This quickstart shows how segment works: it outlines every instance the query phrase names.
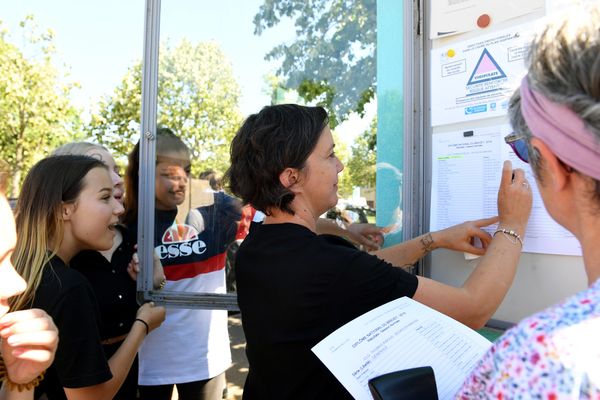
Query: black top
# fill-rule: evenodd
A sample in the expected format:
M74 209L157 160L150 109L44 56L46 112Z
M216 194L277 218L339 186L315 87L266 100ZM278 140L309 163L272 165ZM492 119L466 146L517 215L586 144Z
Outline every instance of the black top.
M40 285L36 291L32 307L44 309L52 318L59 331L59 342L54 362L48 370L44 379L36 390L36 398L45 392L50 400L59 399L66 399L63 387L74 388L86 387L102 383L111 379L112 375L100 342L98 305L92 289L86 278L76 271L66 266L60 258L54 257L44 268Z
M123 238L122 242L112 255L110 262L99 252L94 250L85 250L77 254L70 262L70 267L78 271L88 279L99 305L100 317L100 336L102 340L119 337L127 334L130 330L139 307L136 298L136 283L128 274L127 267L133 256L135 240L124 226L117 226ZM120 399L127 400L136 398L138 374L137 355L126 378L114 399ZM122 343L122 340L114 343L103 345L104 352L108 360L116 352Z
M236 262L236 274L238 286L238 300L242 315L242 321L247 343L246 351L249 364L249 372L244 389L244 399L341 399L352 397L312 352L311 348L336 329L367 311L400 297L414 295L418 282L416 277L356 248L344 239L329 235L317 235L300 224L253 224L249 234L240 247Z
M129 231L124 227L118 226L124 240L115 251L109 262L100 252L93 250L85 250L77 254L70 262L70 267L78 271L88 279L97 299L100 311L100 335L102 340L117 337L128 333L135 318L138 307L136 299L136 283L128 274L127 267L133 256L135 240L129 235Z

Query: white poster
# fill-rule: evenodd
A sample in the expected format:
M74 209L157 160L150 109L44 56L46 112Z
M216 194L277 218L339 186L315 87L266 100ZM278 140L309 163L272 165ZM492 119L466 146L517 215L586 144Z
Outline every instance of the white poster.
M430 7L431 17L431 23L430 38L433 39L452 35L470 31L477 29L485 29L492 26L497 23L526 14L538 11L543 11L544 7L544 0L529 0L525 1L517 0L489 0L485 1L477 0L436 0L434 6Z
M487 35L431 50L431 117L433 126L469 121L502 115L506 113L508 100L525 73L524 60L532 34L530 24L510 28Z
M532 211L524 238L523 252L581 256L581 246L575 237L552 219L546 211L539 193L530 165L520 161L504 141L504 137L512 131L508 124L474 130L435 134L432 138L432 178L430 230L439 230L469 220L491 217L497 215L497 193L500 183L503 160L510 159L514 168L520 168L524 170L533 190L533 202ZM496 228L490 228L491 233Z

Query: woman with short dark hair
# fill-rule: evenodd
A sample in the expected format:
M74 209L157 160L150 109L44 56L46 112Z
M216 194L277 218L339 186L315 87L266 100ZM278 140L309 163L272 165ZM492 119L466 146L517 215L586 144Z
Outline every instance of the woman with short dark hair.
M231 146L231 166L226 176L233 193L267 215L264 224L253 226L238 252L236 263L239 302L247 344L249 371L244 390L245 399L329 399L350 398L349 394L310 350L313 346L337 328L369 310L402 296L411 297L473 327L481 327L495 311L511 284L521 251L520 238L524 233L531 207L532 196L522 170L512 170L510 162L505 162L498 198L499 216L465 223L438 232L428 233L410 241L369 254L359 250L343 239L328 235L317 235L316 224L318 217L336 204L338 175L344 167L334 153L334 144L325 110L320 107L305 107L290 104L266 107L248 118L235 136ZM440 247L485 255L462 287L451 287L420 276L414 276L397 267L413 264L429 251ZM493 238L479 228L499 221L500 234ZM470 244L473 237L479 237L487 249L479 249Z

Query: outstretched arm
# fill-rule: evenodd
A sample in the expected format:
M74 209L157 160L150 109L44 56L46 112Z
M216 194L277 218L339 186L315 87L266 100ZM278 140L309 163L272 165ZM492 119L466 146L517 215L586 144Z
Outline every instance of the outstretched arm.
M473 221L468 221L458 225L453 226L443 230L425 234L411 240L371 253L396 266L401 266L412 265L429 252L439 248L444 248L452 250L461 251L482 255L486 253L486 248L492 240L491 236L480 228L498 222L498 217L494 217ZM476 237L480 239L484 247L480 248L473 245L473 239Z
M495 235L487 247L485 254L480 260L478 265L461 287L457 288L419 276L419 283L414 299L435 309L469 326L476 328L482 327L496 310L512 284L522 249L522 244L513 236L502 233ZM522 238L524 234L531 209L532 199L531 189L525 180L524 172L520 169L514 170L514 180L511 162L505 161L498 196L499 227L515 232Z
M346 228L340 227L334 220L323 218L319 218L316 224L317 234L329 234L343 237L355 244L362 246L368 251L378 250L383 242L382 228L376 226L372 224L358 223L349 224Z

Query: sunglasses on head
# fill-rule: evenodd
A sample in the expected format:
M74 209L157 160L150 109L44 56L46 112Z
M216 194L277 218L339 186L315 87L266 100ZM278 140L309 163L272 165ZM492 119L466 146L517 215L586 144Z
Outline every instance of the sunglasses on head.
M520 160L526 163L529 163L529 155L526 141L525 140L525 136L520 135L516 133L511 133L504 138L505 142L510 145L513 151Z

